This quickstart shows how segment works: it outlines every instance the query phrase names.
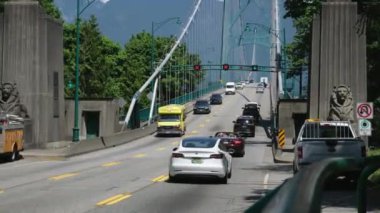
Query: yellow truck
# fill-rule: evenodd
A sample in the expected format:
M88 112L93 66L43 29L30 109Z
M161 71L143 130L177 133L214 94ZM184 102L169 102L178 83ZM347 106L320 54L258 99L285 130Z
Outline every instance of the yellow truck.
M1 115L0 118L0 157L5 159L9 161L13 161L19 158L19 152L24 149L24 126L23 119L17 116L11 115Z
M158 112L159 115L157 125L157 134L158 136L163 135L184 135L186 130L185 120L186 116L185 111L185 105L171 104L165 106L159 107Z

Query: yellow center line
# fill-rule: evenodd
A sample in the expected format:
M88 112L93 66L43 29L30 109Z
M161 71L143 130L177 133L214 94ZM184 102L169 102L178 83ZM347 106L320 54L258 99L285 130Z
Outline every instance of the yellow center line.
M125 195L121 197L106 204L107 205L112 205L128 198L132 196L133 195L128 194L126 195Z
M0 189L0 194L5 192L4 191L4 190Z
M162 151L166 149L165 147L160 147L155 150L159 151Z
M190 133L193 134L197 134L199 132L196 130L194 130Z
M210 119L206 119L205 122L210 122Z
M121 164L121 162L108 162L110 163L105 163L101 165L104 167L108 167L115 166Z
M137 154L132 157L136 158L142 158L146 156L146 154L140 153L142 154Z
M176 141L171 143L173 145L177 145L179 143Z
M59 180L75 176L79 174L80 173L68 173L64 174L55 176L49 178L49 180Z
M168 179L168 175L162 175L157 177L151 180L154 182L162 182L167 180Z
M130 193L122 193L124 194L119 194L106 199L101 201L96 204L97 206L112 205L119 202L132 196Z
M203 128L205 125L204 124L200 124L199 127Z

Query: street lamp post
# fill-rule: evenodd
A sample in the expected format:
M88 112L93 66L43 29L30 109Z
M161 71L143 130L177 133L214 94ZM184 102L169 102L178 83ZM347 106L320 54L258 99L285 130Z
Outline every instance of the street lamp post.
M152 38L151 43L151 73L155 72L154 71L155 50L155 45L154 32L156 31L164 25L169 22L173 20L176 20L177 25L178 24L182 23L181 22L179 17L170 17L172 18L168 18L161 22L155 23L156 22L152 22L151 29L151 34ZM149 119L148 123L150 124L153 116L155 105L156 97L156 93L158 82L158 78L156 78L154 83L154 87L152 84L151 87L153 91L150 110Z
M84 8L80 9L80 0L77 0L77 6L76 27L76 46L75 75L75 81L74 108L74 124L72 140L74 142L78 142L79 140L79 127L78 123L79 117L79 64L80 44L80 16L86 8L90 6L92 3L96 1L97 0L88 0L86 6L85 4Z

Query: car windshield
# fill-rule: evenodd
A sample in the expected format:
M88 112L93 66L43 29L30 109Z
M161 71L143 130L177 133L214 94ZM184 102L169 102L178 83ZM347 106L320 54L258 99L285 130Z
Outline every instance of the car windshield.
M212 99L216 99L221 98L221 95L215 94L211 96Z
M234 85L227 85L226 88L234 88Z
M184 139L182 142L182 146L188 148L210 148L214 147L217 141L217 139L215 138L187 138L189 139Z
M208 106L208 102L206 101L198 101L194 104L197 106Z
M168 122L175 121L179 121L180 119L180 115L176 114L166 114L164 115L160 115L159 117L159 121Z

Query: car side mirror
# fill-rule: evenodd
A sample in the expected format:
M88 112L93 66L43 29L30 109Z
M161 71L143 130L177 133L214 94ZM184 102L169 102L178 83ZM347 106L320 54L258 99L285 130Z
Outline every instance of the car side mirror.
M178 150L178 147L175 147L171 150L174 151Z
M234 123L236 123L236 121L231 121Z

